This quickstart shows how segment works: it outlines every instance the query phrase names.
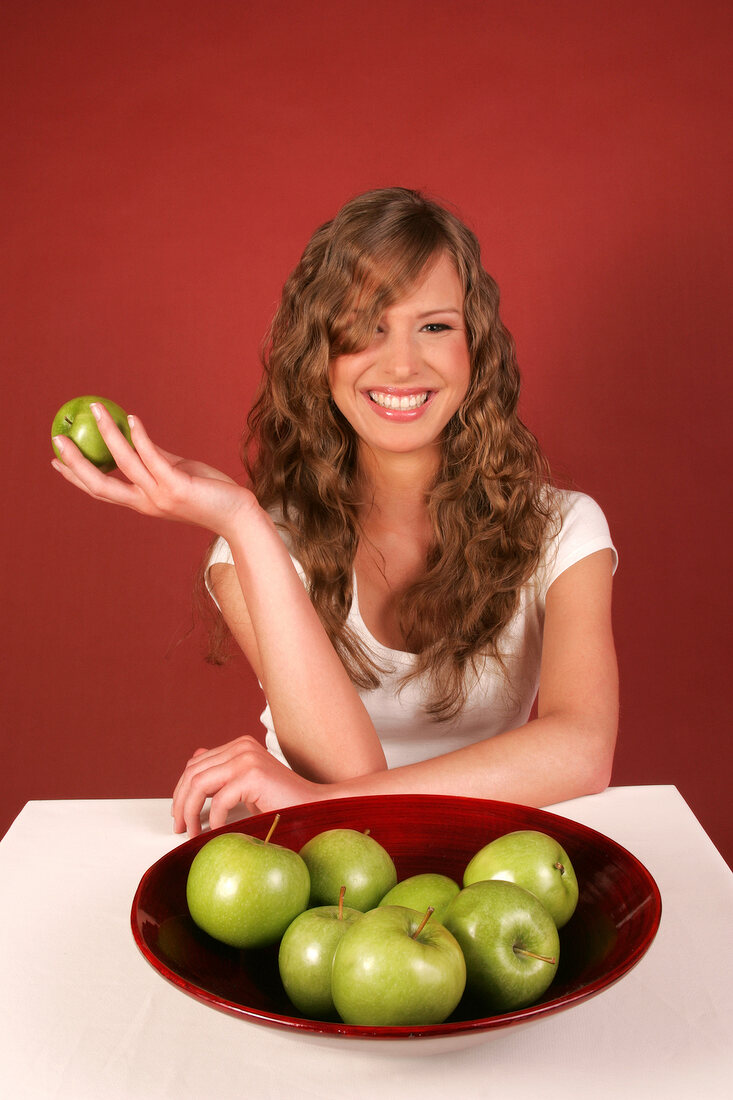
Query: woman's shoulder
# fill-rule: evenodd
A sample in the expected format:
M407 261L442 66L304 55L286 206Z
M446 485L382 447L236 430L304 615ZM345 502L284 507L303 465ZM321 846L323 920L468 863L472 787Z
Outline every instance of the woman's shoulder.
M551 495L555 521L552 527L552 535L548 540L544 563L544 575L547 587L563 572L572 565L598 550L609 548L612 552L614 573L618 563L618 555L604 511L594 498L580 491L553 488L549 491Z
M572 522L593 524L602 522L607 525L607 521L601 505L592 497L583 491L551 487L548 490L556 511L563 523Z

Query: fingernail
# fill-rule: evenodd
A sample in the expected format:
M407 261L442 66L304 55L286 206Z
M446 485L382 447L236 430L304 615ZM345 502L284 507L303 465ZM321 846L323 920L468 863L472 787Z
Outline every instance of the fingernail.
M65 436L57 436L52 438L52 442L53 444L59 452L63 451L65 444Z
M92 402L89 406L95 419L99 421L101 416L100 407L98 403Z
M134 429L135 425L135 416L133 415L128 415L127 418L128 424L131 430Z

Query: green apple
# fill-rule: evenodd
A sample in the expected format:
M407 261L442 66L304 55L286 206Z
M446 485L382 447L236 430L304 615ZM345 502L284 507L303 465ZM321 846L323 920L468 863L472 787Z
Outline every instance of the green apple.
M347 930L336 950L332 973L332 996L339 1015L346 1024L372 1026L417 1026L441 1023L453 1012L462 997L466 981L466 968L462 952L454 937L438 922L431 921L414 910L399 906L384 906L370 911Z
M333 1018L336 1014L332 996L331 979L333 959L337 947L348 928L363 915L359 910L343 906L343 892L338 906L320 906L306 910L296 917L286 930L280 944L278 960L280 974L284 989L294 1006L307 1017L323 1020Z
M518 884L537 896L551 914L558 928L563 927L575 911L578 899L578 885L577 878L567 853L555 839L542 832L531 830L520 830L505 834L492 841L475 854L464 871L463 885L467 886L482 880L500 879Z
M307 908L310 889L308 870L296 851L244 834L230 832L215 836L198 851L192 862L187 879L186 895L190 915L197 925L214 938L237 948L260 948L277 942L297 915Z
M467 974L467 988L491 1014L503 1013L527 1006L537 1000L550 985L556 973L559 959L559 935L553 918L536 896L517 885L503 880L479 881L464 888L451 903L444 917L444 924L461 946L465 959Z
M100 433L95 419L90 408L91 403L101 403L109 412L120 431L131 444L131 435L126 413L119 405L109 399L92 395L85 395L66 402L57 412L52 423L52 438L61 435L71 438L83 455L103 472L109 472L117 465ZM58 449L52 444L58 458Z
M460 890L459 884L447 876L437 873L424 873L410 877L399 882L381 899L379 906L397 905L423 912L430 906L434 912L434 920L441 922L446 908Z
M351 829L336 828L324 831L312 838L301 848L300 854L309 869L311 884L310 907L338 904L341 886L345 886L350 907L364 912L377 906L384 895L397 881L395 866L387 851L370 835Z

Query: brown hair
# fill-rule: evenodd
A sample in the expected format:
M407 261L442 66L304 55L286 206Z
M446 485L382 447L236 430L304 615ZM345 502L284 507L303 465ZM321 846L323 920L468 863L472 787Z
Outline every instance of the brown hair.
M356 434L331 399L328 377L329 358L365 347L381 312L413 287L430 261L445 253L452 257L464 291L464 316L472 371L467 397L444 431L441 467L427 500L433 533L424 575L403 593L399 606L401 628L417 660L409 679L427 672L433 690L425 708L437 720L458 715L465 699L467 669L485 654L501 660L500 635L517 609L520 591L537 569L549 519L548 469L535 439L516 415L520 384L513 340L499 318L499 287L483 268L476 236L452 213L414 190L391 188L368 192L353 199L314 233L285 287L263 351L263 376L243 441L243 461L261 506L275 510L307 575L312 603L356 686L376 688L382 670L345 624L353 593L353 564L359 537L360 492Z

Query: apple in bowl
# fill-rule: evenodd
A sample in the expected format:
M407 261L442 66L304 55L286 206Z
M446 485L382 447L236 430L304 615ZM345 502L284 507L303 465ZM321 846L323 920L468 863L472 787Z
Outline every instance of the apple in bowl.
M444 917L445 926L457 940L465 957L468 990L474 995L477 1005L487 1014L498 1014L526 1007L539 999L549 988L557 971L560 955L560 943L557 928L551 914L535 896L516 884L500 880L478 881L464 888L449 905Z
M461 999L466 985L466 966L461 948L452 934L439 922L430 920L432 913L430 909L422 916L417 911L400 906L387 905L369 911L345 933L335 952L332 971L332 994L335 1008L345 1024L379 1026L415 1026L440 1024L455 1010Z
M567 852L554 837L537 830L514 830L496 838L479 850L468 863L463 878L464 887L485 880L503 880L517 884L536 896L550 912L558 929L566 925L575 911L579 894L578 879Z
M338 905L315 906L300 913L287 928L280 943L278 954L279 972L286 994L297 1010L314 1019L328 1020L337 1016L332 993L332 972L334 956L343 937L350 927L363 916L362 912L344 905L345 890L342 886Z
M198 852L192 862L186 881L186 897L189 913L195 924L214 939L235 948L262 948L278 942L294 919L307 908L310 889L308 870L298 854L290 849L270 842L269 835L263 840L245 834L224 833L212 837Z
M325 830L313 837L298 852L308 868L311 884L310 906L338 904L340 891L343 885L351 907L364 912L377 906L382 898L397 882L397 874L391 855L369 833L351 829L338 828Z

